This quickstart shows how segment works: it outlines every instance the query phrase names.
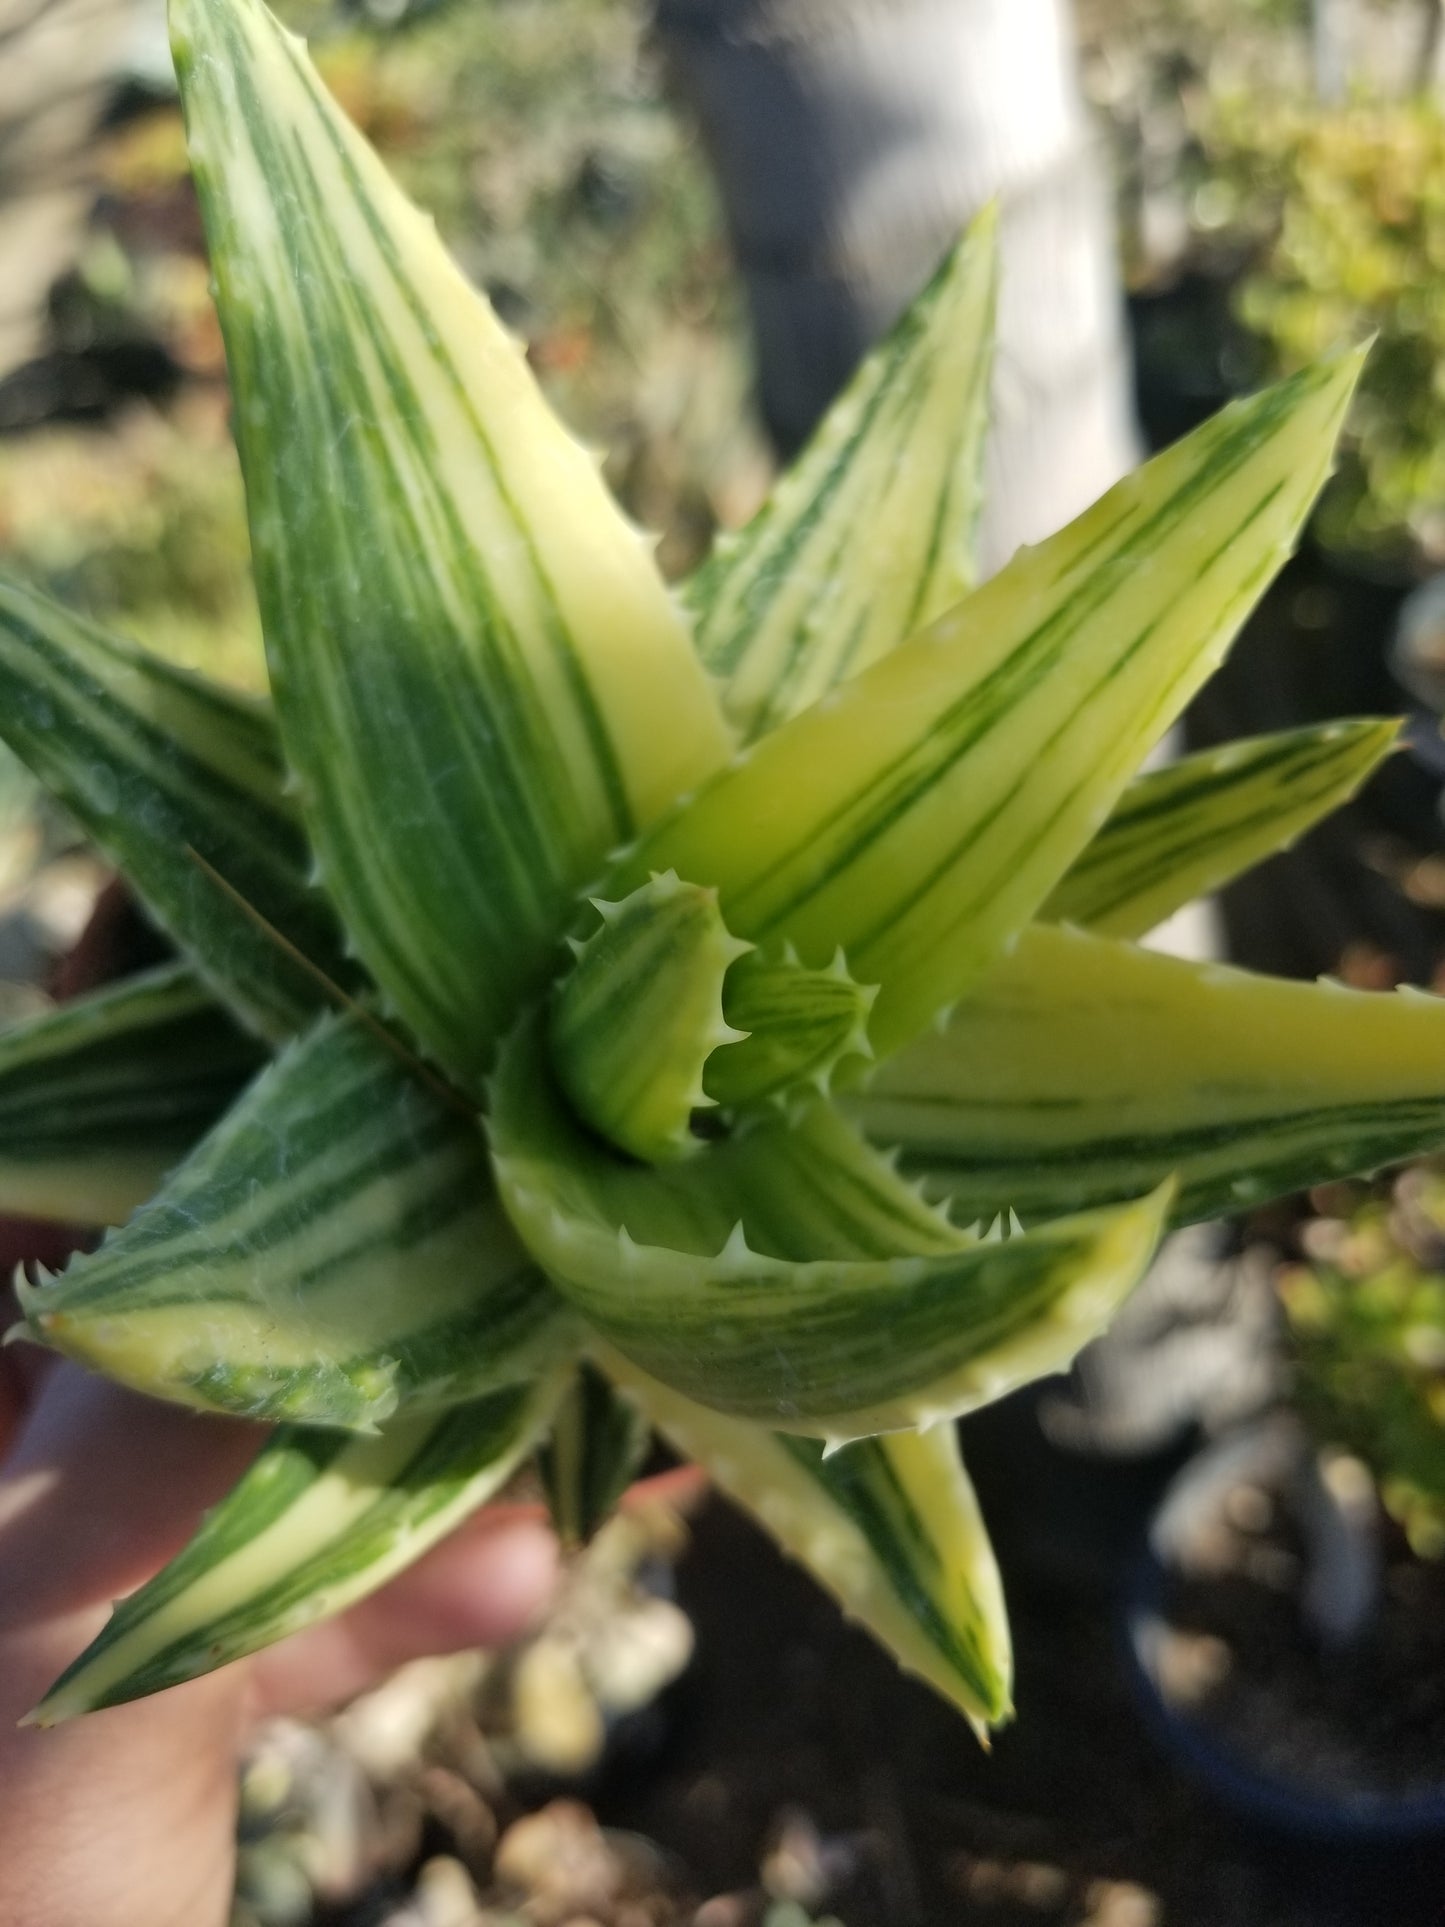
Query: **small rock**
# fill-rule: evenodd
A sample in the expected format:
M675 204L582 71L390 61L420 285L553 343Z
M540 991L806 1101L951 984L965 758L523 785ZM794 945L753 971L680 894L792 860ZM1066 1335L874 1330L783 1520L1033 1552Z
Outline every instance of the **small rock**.
M581 1913L608 1913L624 1883L624 1870L590 1810L579 1802L558 1799L537 1813L520 1818L501 1837L493 1863L496 1879L526 1895L528 1910L542 1927L556 1927Z
M1086 1913L1079 1927L1161 1927L1163 1912L1159 1898L1148 1890L1132 1882L1099 1881L1091 1884L1085 1896Z
M479 1914L479 1896L468 1873L459 1861L447 1856L438 1856L426 1862L418 1873L416 1900L425 1927L475 1927Z
M767 1896L757 1891L717 1895L707 1900L694 1914L693 1927L757 1927L767 1908Z

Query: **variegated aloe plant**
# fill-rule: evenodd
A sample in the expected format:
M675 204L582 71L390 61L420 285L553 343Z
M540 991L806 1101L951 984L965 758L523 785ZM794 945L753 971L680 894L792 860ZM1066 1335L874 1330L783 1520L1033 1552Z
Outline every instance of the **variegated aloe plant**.
M521 353L322 91L304 53L255 0L173 0L173 39L230 365L273 690L263 706L170 671L14 584L0 588L0 729L124 871L184 961L65 1008L0 1042L0 1207L120 1226L59 1277L19 1285L29 1333L120 1381L193 1406L281 1422L247 1476L53 1689L37 1716L52 1721L179 1682L346 1606L425 1551L539 1447L559 1521L585 1532L634 1468L645 1421L702 1464L885 1643L983 1729L1009 1713L1010 1667L1001 1589L950 1420L1071 1359L1133 1288L1166 1228L1445 1139L1445 1010L1436 1001L1275 982L1144 952L1132 941L1171 910L1281 845L1350 791L1391 746L1392 725L1370 720L1292 732L1134 774L1212 668L1291 545L1327 468L1357 360L1324 365L1223 413L971 594L969 569L996 277L991 223L982 220L853 383L765 508L674 597L584 450L543 405Z

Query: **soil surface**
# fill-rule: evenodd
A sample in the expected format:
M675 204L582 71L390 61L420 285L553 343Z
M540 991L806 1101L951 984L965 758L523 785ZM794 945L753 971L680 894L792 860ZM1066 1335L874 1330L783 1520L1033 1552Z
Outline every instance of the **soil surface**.
M1171 1578L1164 1604L1168 1628L1161 1654L1161 1678L1167 1695L1225 1746L1263 1771L1309 1793L1337 1797L1428 1793L1445 1789L1445 1565L1418 1560L1393 1522L1381 1525L1383 1571L1378 1606L1357 1638L1336 1647L1320 1642L1300 1605L1305 1546L1285 1504L1257 1486L1245 1485L1230 1493L1224 1517L1210 1534L1210 1571Z

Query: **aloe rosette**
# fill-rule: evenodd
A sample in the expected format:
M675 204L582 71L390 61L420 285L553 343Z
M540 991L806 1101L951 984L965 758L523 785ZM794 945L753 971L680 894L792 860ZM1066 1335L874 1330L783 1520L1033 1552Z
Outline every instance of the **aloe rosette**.
M177 1683L344 1607L416 1557L537 1452L559 1522L585 1534L633 1470L651 1426L700 1463L899 1657L983 1728L1008 1716L1011 1668L1001 1588L951 1420L1072 1358L1132 1290L1168 1227L1445 1139L1445 1011L1436 1000L1277 982L1146 953L1135 940L1172 910L1287 842L1351 791L1392 747L1393 725L1369 719L1294 731L1135 773L1225 650L1292 543L1326 472L1359 357L1330 362L1225 411L978 589L969 584L997 270L991 220L981 219L844 394L760 513L675 594L603 485L597 460L547 410L523 356L257 0L174 0L172 36L227 347L272 687L261 704L174 672L14 583L0 584L0 730L131 880L178 960L0 1037L0 1207L115 1227L59 1277L18 1281L27 1333L128 1384L195 1407L276 1422L250 1471L171 1564L126 1601L37 1711L48 1722Z

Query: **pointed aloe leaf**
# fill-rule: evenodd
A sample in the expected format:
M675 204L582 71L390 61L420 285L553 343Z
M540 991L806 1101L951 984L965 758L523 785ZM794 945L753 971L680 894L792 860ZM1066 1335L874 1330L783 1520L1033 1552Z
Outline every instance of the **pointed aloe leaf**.
M595 460L549 413L520 349L324 91L302 48L256 0L175 0L171 32L233 386L257 582L279 718L327 883L371 972L422 1041L465 1080L482 1065L518 998L542 987L569 901L605 856L727 757L728 737L709 683L643 538L611 503Z
M557 1346L566 1323L556 1299L517 1242L495 1197L479 1125L389 1052L355 1020L325 1019L270 1066L146 1208L53 1282L20 1288L32 1335L121 1382L182 1403L259 1418L370 1430L402 1403L449 1403L525 1377Z
M260 1066L263 1053L224 1015L190 970L178 964L148 972L0 1033L0 1212L86 1224L120 1222L153 1192L167 1171L186 1155Z
M555 1531L564 1548L584 1546L606 1520L645 1458L650 1442L650 1427L636 1404L618 1393L608 1378L588 1363L581 1362L558 1406L549 1436L537 1453L538 1465Z
M899 1662L961 1709L980 1734L1010 1717L1012 1665L1008 1625L999 1575L975 1496L960 1457L956 1430L951 1424L854 1443L826 1456L818 1441L773 1432L694 1403L624 1363L619 1380L675 1448L704 1467L723 1490L752 1514Z
M1305 727L1225 744L1137 777L1124 792L1111 816L1042 907L1041 920L1074 923L1113 937L1138 938L1192 900L1215 891L1265 857L1283 849L1349 797L1397 744L1398 723L1387 719L1358 719Z
M579 1115L610 1142L646 1162L665 1162L694 1155L702 1146L690 1127L694 1111L713 1102L703 1088L703 1068L714 1049L739 1035L723 1020L723 986L730 965L749 947L733 939L721 919L715 892L682 882L672 874L654 876L620 903L594 900L598 927L582 942L576 942L574 962L558 988L550 1017L549 1042L559 1081Z
M1013 1206L1027 1221L1134 1195L1167 1173L1178 1174L1177 1223L1207 1218L1329 1179L1372 1170L1445 1143L1445 1001L1419 992L1371 993L1265 978L1215 964L1197 964L1073 930L1037 926L954 1014L943 1036L931 1036L884 1067L867 1093L848 1100L851 1113L878 1142L903 1147L908 1169L927 1171L965 1213Z
M980 216L882 344L869 355L754 519L740 533L722 536L712 556L685 586L703 660L724 682L724 705L746 742L760 736L884 654L965 595L973 580L973 540L979 507L998 273L996 215L991 207Z
M372 1438L286 1427L273 1437L229 1496L207 1514L191 1542L153 1579L117 1606L104 1630L50 1690L26 1723L48 1727L90 1711L136 1699L197 1677L339 1613L378 1589L442 1539L505 1484L547 1423L561 1383L554 1372L533 1386L515 1386L440 1412L400 1415Z
M870 1031L880 1057L900 1047L996 961L1101 826L1132 772L1219 660L1260 591L1284 559L1323 477L1360 360L1354 356L1314 368L1224 412L1119 485L1065 531L1017 558L959 608L760 742L643 841L605 886L615 896L658 867L718 888L729 928L760 945L792 940L806 963L821 967L841 945L857 981L881 985Z
M274 1042L292 1033L319 1008L324 998L315 976L288 954L287 943L334 981L352 983L331 909L307 881L310 861L302 828L282 792L283 768L269 710L107 636L33 590L0 578L0 735L80 822L227 1004L246 1024ZM238 897L280 935L269 934Z
M529 1250L588 1322L623 1356L691 1399L784 1429L837 1441L954 1416L1065 1365L1105 1324L1149 1262L1167 1207L1167 1190L1116 1211L1071 1218L1009 1241L980 1241L931 1211L823 1104L796 1120L766 1120L684 1164L648 1169L621 1159L577 1124L547 1073L536 1039L524 1027L507 1043L494 1085L493 1160L502 1199Z

